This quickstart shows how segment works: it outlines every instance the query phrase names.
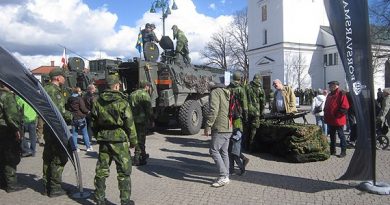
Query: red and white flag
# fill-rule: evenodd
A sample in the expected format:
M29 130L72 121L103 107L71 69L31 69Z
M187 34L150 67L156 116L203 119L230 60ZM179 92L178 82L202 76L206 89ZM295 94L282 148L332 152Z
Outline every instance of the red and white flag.
M66 49L64 48L63 54L61 60L61 68L65 68L66 67L68 62L67 63L66 53Z

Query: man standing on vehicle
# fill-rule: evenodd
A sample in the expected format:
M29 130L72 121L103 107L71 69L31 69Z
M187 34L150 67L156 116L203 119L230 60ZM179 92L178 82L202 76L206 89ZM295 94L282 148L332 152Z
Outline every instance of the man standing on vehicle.
M117 75L109 75L106 79L108 87L109 88L99 95L98 99L93 103L92 110L93 129L99 146L99 151L98 160L96 166L96 173L94 181L95 189L95 200L97 204L105 204L105 183L106 179L109 175L110 166L112 161L116 163L118 186L120 193L121 205L135 204L131 199L130 201L131 191L131 181L130 176L132 168L132 162L129 149L129 144L132 149L137 143L137 135L130 106L125 95L120 90L120 81Z
M211 128L211 137L210 153L217 166L219 170L219 176L212 185L214 187L220 187L225 185L230 182L229 177L229 159L228 152L229 140L231 136L232 132L232 126L230 121L229 123L229 107L230 91L222 84L213 85L211 82L210 107L209 114L207 117L206 126L204 130L204 135L208 137Z
M150 94L149 93L151 88L151 84L145 81L141 81L140 84L139 89L131 93L130 98L130 103L132 111L137 132L138 142L137 146L135 148L134 159L133 164L137 166L141 166L146 164L147 162L148 155L145 150L145 143L146 139L147 129L153 122L153 110L152 110Z
M175 41L176 38L176 51L175 49L176 54L176 58L178 58L179 53L183 57L184 63L189 64L191 63L191 60L189 56L188 41L184 33L184 32L179 29L178 29L177 25L173 25L172 27L173 33L173 37Z
M280 80L278 79L277 79L273 81L273 85L276 90L274 93L274 96L272 106L272 113L279 113L288 114L292 113L297 112L296 105L296 98L292 88L289 86L284 86Z

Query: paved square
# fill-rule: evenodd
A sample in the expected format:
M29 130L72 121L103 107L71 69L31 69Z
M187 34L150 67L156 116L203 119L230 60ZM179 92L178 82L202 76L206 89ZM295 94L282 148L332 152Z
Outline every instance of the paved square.
M360 192L350 185L354 181L336 181L346 170L354 149L347 150L347 157L342 159L333 156L326 161L300 164L289 163L283 159L267 154L247 155L250 159L245 176L232 176L230 184L220 188L214 188L209 185L215 177L217 172L214 164L208 152L209 138L200 134L191 136L181 136L179 130L167 130L147 136L147 152L151 154L147 166L133 167L132 180L132 199L140 205L175 204L179 205L190 204L198 205L205 204L221 205L232 204L270 204L274 205L297 204L333 205L356 204L390 204L390 196L381 196ZM20 183L27 185L28 189L15 193L7 194L4 190L0 190L0 204L35 204L93 204L92 199L75 200L67 196L55 198L49 198L40 194L42 188L40 180L42 175L42 147L40 147L36 157L23 158L18 168L18 176ZM84 186L87 191L92 191L97 152L88 153L80 151ZM378 181L390 183L390 149L377 151L377 175ZM117 186L115 163L111 167L111 175L107 181L107 200L114 204L120 204ZM74 170L68 161L63 177L66 189L77 192ZM307 116L310 123L314 122L313 116ZM98 151L98 146L94 144L94 149Z

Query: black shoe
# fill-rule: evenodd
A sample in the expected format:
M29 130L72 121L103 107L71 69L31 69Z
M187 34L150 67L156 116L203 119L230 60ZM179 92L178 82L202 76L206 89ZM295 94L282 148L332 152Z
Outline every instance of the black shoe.
M21 156L24 157L29 157L33 155L33 153L31 152L24 152L24 154L23 152Z
M243 160L244 171L246 167L250 160L248 160L250 159L245 157Z
M136 166L142 166L147 164L147 162L145 158L144 160L140 160L138 165Z
M132 161L132 165L135 166L139 166L140 165L140 161L138 157L134 157Z
M341 154L340 152L339 158L344 158L346 155L346 149L342 149Z
M245 169L241 169L240 172L239 176L244 176L246 174L246 170Z
M121 205L135 205L135 202L132 200L128 200L130 201L122 202L121 201Z
M62 196L67 194L63 189L59 189L59 190L50 191L49 197L52 197L50 198L55 197Z
M16 184L16 185L6 187L6 189L5 189L7 193L10 193L19 191L23 190L27 188L26 186L20 184Z

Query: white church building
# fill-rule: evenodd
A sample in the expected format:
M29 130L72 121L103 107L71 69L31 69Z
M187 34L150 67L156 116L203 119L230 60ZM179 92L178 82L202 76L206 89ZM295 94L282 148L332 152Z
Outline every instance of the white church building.
M303 89L308 88L327 88L327 82L334 80L339 81L341 87L347 89L345 74L329 24L324 5L322 0L248 0L248 33L249 37L248 41L249 77L252 78L255 73L259 73L263 78L264 89L270 89L273 80L279 79L285 84L291 85L294 89L299 88ZM374 72L375 85L375 89L385 87L385 68L384 63L389 57L375 60L378 72ZM380 54L390 54L390 42L386 44L381 44L380 50Z

